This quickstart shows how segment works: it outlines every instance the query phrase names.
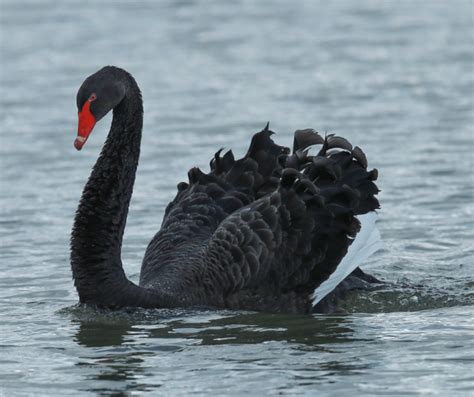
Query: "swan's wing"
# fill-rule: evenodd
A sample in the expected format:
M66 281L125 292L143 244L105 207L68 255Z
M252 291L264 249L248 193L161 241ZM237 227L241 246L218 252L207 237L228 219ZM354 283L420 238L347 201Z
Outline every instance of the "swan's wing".
M329 276L346 252L349 245L359 229L359 223L355 217L335 217L331 207L324 205L324 198L315 192L302 192L302 182L296 178L297 174L286 172L283 176L283 183L279 190L237 211L226 218L219 226L205 247L205 280L211 285L218 286L227 301L227 306L259 310L280 310L283 304L286 311L297 311L308 310L311 306L311 295L323 274ZM285 302L288 298L292 302Z
M280 300L283 293L294 292L301 296L307 294L307 304L311 307L311 296L315 289L330 277L330 282L325 284L328 290L335 288L344 277L338 277L349 267L343 259L360 229L360 224L355 215L374 211L379 205L374 195L379 191L373 181L377 178L376 170L368 171L365 156L360 149L354 148L343 138L329 136L324 139L321 151L315 156L310 156L304 149L305 144L319 141L311 130L300 131L300 141L295 140L296 151L284 159L284 168L281 173L279 190L233 213L224 220L210 239L206 249L207 263L212 264L209 269L209 277L222 287L224 293L231 300L242 290L260 290L253 296L261 296L266 293ZM272 306L266 302L264 307L256 300L254 309L267 310ZM252 309L252 304L247 301L244 306Z
M221 156L219 151L211 162L211 173L205 174L198 169L189 171L189 183L180 183L177 197L167 208L161 230L148 247L142 270L140 284L151 285L157 277L156 268L163 268L171 274L180 274L186 280L195 280L188 286L196 291L196 279L203 285L202 293L210 293L228 300L228 306L272 310L272 303L254 302L254 306L247 300L252 296L272 296L276 299L283 294L304 296L309 311L313 290L327 279L337 268L361 226L355 215L367 213L378 208L376 180L377 170L367 171L367 161L362 151L342 138L329 135L324 139L312 130L296 131L293 154L289 155L287 149L274 144L270 137L271 131L266 129L254 136L248 154L242 159L235 161L231 153ZM321 151L315 156L308 154L307 146L322 143ZM239 304L238 298L245 295L241 291L248 291L246 305ZM281 307L281 302L273 302L275 308Z
M206 255L208 263L216 263L216 276L220 277L220 284L227 293L231 293L243 288L260 286L264 283L273 284L277 287L286 283L288 275L298 268L298 248L302 254L310 252L310 247L305 247L303 235L309 235L314 227L314 222L304 216L305 207L295 202L293 208L289 205L282 205L282 195L278 191L237 211L226 218L219 226L208 242ZM277 256L282 253L287 259L291 258L285 266L280 266L286 260Z
M218 151L211 160L211 171L206 174L198 168L192 168L188 173L189 182L178 183L178 193L172 202L167 206L160 231L154 237L147 248L143 262L140 278L140 285L151 285L157 277L157 272L164 267L183 269L183 262L177 263L174 259L179 254L186 252L190 251L195 252L210 238L225 218L262 197L278 189L282 166L278 160L289 153L289 149L275 144L271 138L272 133L266 125L265 129L253 136L248 152L243 158L235 160L231 150L223 155Z
M314 217L306 216L306 207L301 199L290 191L281 189L231 214L221 223L205 247L205 278L211 284L218 287L225 298L228 307L262 310L281 310L282 302L275 297L298 286L304 286L308 281L310 270L322 255L318 254L324 251L324 241L313 242L312 237L318 224ZM328 221L327 215L323 212L319 218L320 223ZM302 311L287 306L286 310ZM300 301L293 303L302 305Z

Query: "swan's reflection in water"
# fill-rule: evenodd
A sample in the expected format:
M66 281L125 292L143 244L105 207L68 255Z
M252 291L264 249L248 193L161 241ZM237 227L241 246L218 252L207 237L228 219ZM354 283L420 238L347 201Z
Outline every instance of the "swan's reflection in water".
M144 391L156 388L157 385L146 385L138 380L145 375L143 366L144 358L149 352L137 350L131 346L127 346L127 338L133 327L133 322L121 321L111 322L78 320L79 327L74 339L80 345L88 348L85 355L81 356L76 366L86 368L86 377L90 386L87 391L103 394L113 393L118 396L128 396L130 390Z
M210 371L203 377L222 376L230 371L268 371L268 377L275 376L274 371L289 370L293 367L303 367L308 376L294 375L295 381L318 383L321 377L346 374L362 369L364 365L356 360L340 362L332 352L339 344L351 343L356 340L349 320L341 316L296 316L253 313L186 311L181 312L143 311L136 313L101 311L79 307L71 320L78 326L74 341L86 349L77 365L83 369L91 387L87 390L105 394L112 391L118 395L127 395L132 391L151 391L162 387L168 379L192 382L196 372Z

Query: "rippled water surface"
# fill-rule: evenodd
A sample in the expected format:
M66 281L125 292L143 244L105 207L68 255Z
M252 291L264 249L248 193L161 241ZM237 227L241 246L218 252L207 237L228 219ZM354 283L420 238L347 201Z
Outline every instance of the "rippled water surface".
M173 395L416 395L465 396L473 394L474 327L473 192L473 4L469 1L394 2L359 1L239 1L227 2L161 1L117 2L1 0L1 68L0 123L1 131L0 394L6 396ZM363 267L391 284L383 290L349 295L339 315L294 316L231 312L165 311L108 312L76 306L77 296L72 283L68 257L68 241L74 212L82 189L108 130L110 116L100 123L82 153L73 149L77 118L74 95L84 78L106 64L120 65L134 74L142 89L145 105L145 120L142 155L126 231L123 258L129 278L137 280L144 248L159 226L166 203L174 196L176 183L184 179L190 166L206 167L213 152L223 145L243 155L251 135L270 120L279 142L289 145L293 129L308 127L344 135L366 151L371 166L379 168L382 206L380 227L386 246Z

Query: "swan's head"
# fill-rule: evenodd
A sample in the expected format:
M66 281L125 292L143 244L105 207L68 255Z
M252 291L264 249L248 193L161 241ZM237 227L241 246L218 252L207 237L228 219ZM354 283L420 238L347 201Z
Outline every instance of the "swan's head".
M81 86L77 94L76 98L78 110L78 134L76 139L74 145L77 150L81 150L92 131L96 123L121 102L125 95L125 87L117 71L122 70L117 68L108 66L103 68L86 79Z

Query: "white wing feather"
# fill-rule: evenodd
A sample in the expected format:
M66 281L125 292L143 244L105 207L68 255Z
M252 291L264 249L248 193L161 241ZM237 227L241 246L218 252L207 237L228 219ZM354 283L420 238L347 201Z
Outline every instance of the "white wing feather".
M369 257L383 246L380 233L376 227L377 214L374 211L367 214L357 216L361 224L361 228L354 241L350 246L346 255L341 261L336 269L327 280L322 283L314 292L312 297L314 306L328 294L336 288L338 284L342 281Z

